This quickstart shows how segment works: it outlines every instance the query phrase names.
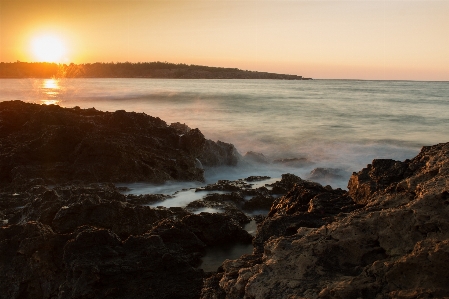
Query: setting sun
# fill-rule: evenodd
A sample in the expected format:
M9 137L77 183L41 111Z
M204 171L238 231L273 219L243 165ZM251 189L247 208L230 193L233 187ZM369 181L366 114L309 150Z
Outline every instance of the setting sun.
M42 62L61 62L65 53L65 48L62 40L55 36L51 35L43 35L36 37L32 40L31 45L32 52L36 60Z

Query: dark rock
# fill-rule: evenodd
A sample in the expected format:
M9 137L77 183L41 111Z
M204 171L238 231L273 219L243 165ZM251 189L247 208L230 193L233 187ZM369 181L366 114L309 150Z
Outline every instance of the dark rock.
M323 168L319 167L312 170L308 178L310 180L314 180L331 179L331 180L335 179L339 179L343 178L343 172L341 169L329 168Z
M287 166L298 167L302 167L313 164L313 162L308 160L309 159L305 158L301 157L302 158L287 158L274 160L273 162L278 164L282 164Z
M170 126L171 128L175 129L178 134L183 135L181 134L186 134L191 131L191 128L184 123L185 124L182 124L178 122L174 123L171 123Z
M295 184L301 182L302 180L301 178L293 174L282 174L281 180L267 186L273 187L272 188L272 194L284 194L288 192Z
M149 207L137 206L126 202L125 196L119 193L113 186L103 185L87 185L82 187L69 186L63 187L61 186L51 189L41 186L30 189L31 199L24 207L16 212L9 220L9 224L24 224L30 221L37 221L50 226L56 233L73 233L79 226L88 225L109 229L124 239L130 235L142 234L151 228L153 223L165 218L175 216L175 214L169 210L153 209Z
M203 166L215 166L226 165L235 166L241 160L241 156L236 149L232 144L220 141L214 142L210 140L206 140L203 148L201 152L198 157Z
M216 245L234 243L251 243L252 237L248 232L244 230L238 222L229 216L215 213L204 213L204 212L197 215L189 215L181 219L181 222L187 226L203 242L208 245Z
M272 178L268 176L251 176L246 178L245 177L244 181L251 182L262 181L267 180Z
M87 225L109 229L121 237L125 238L131 235L138 235L144 233L152 227L152 224L161 219L171 216L171 213L167 210L158 210L147 207L136 206L121 202L109 202L97 198L87 197L85 198L81 197L78 202L62 207L55 216L52 222L52 226L54 230L60 233L66 233L74 231L78 227L82 225Z
M247 211L262 210L269 210L275 200L275 198L269 194L268 190L264 187L262 188L258 188L258 190L257 194L250 199L244 202L242 209ZM262 190L264 191L259 191Z
M196 200L189 203L186 208L194 211L203 208L208 208L217 209L223 211L231 211L238 210L239 205L244 201L243 197L237 192L222 194L215 193L207 194L204 198L200 200Z
M84 226L79 228L72 234L55 234L49 226L36 222L30 222L23 225L12 225L0 229L0 266L2 273L0 298L108 298L112 296L116 298L198 298L202 284L204 273L191 267L183 254L177 252L175 248L166 247L160 236L152 235L131 236L124 242L111 231Z
M168 248L184 258L187 262L193 266L198 266L200 262L200 257L204 254L206 246L189 228L189 227L179 221L168 219L164 219L154 225L152 229L147 232L148 235L156 235L160 237Z
M127 201L132 204L139 205L145 205L152 204L157 202L161 202L169 198L172 198L172 196L163 194L144 194L138 195L128 194L126 197Z
M198 129L190 130L179 138L179 126L169 127L163 120L141 113L127 112L120 110L112 113L86 109L66 108L25 103L18 101L0 102L0 136L2 140L2 146L0 150L0 183L22 184L26 181L41 178L46 182L61 183L77 180L87 182L130 182L141 181L161 183L170 180L192 180L203 181L203 169L199 168L197 158L199 158L204 166L236 165L239 154L231 144L206 140ZM14 121L10 115L21 114Z
M219 180L218 182L214 184L210 184L202 188L197 188L196 192L197 191L225 191L236 192L241 191L245 189L251 189L251 185L242 180L233 181L225 180Z
M202 284L203 273L193 268L187 263L169 251L159 236L144 235L140 236L132 236L123 242L115 235L106 230L99 229L88 229L79 233L76 238L68 242L64 248L64 260L67 270L66 279L59 289L59 298L106 298L112 296L116 298L198 298L198 289Z
M63 253L63 245L72 237L69 235L56 235L49 226L38 222L30 222L22 225L11 225L0 228L0 267L2 274L2 279L0 279L0 298L51 298L57 295L59 286L64 282L64 276L62 272L64 267L62 259Z
M247 161L248 161L265 164L269 164L270 162L268 158L261 153L253 152L254 151L249 151L244 155L244 159Z
M331 189L324 187L318 183L301 180L300 182L296 183L292 189L284 196L279 198L274 202L269 214L267 215L270 217L277 215L291 215L297 212L303 212L316 213L324 215L329 214L335 214L341 212L346 212L345 207L354 205L352 199L348 196L346 191L339 189Z

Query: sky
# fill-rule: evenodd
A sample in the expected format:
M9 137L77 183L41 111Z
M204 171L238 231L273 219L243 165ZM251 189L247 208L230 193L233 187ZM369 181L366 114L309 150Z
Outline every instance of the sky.
M33 39L50 35L60 41L65 51L58 62L65 63L122 62L142 62L161 61L223 67L233 67L248 70L293 74L320 79L418 80L449 81L449 0L288 0L126 0L0 0L0 61L5 62L23 61L27 62L40 61L33 49Z

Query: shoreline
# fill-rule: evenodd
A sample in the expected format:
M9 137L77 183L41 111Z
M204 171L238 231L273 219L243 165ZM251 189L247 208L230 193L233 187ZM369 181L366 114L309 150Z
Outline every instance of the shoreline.
M298 75L281 74L265 72L242 70L235 68L212 67L196 65L177 64L165 62L123 63L92 63L78 64L70 63L69 65L43 62L22 62L18 61L13 63L0 63L0 78L6 78L10 77L19 78L37 77L44 78L50 77L61 78L154 78L177 79L270 79L293 80L310 80L313 78L304 78Z
M290 296L313 298L358 298L425 296L443 297L449 294L449 282L444 261L449 260L449 142L423 147L416 157L403 161L377 159L350 177L347 191L306 180L292 174L283 174L280 180L266 185L267 176L252 176L233 181L222 180L189 190L199 196L184 207L149 207L172 199L162 194L125 194L128 189L115 185L125 177L131 183L145 176L149 182L160 182L175 178L204 181L204 171L196 161L209 167L236 165L240 155L232 144L205 139L200 131L179 123L167 124L159 118L131 111L102 112L95 109L65 108L15 102L0 102L1 171L0 202L0 261L6 277L0 283L4 298L78 298L84 296L103 298L113 294L119 298L196 298L209 299L225 296L261 298L280 298ZM236 259L225 260L216 271L206 272L197 268L209 249L241 244L252 245L253 251ZM244 229L251 220L258 224L253 236ZM268 214L250 214L264 209ZM221 213L201 212L203 208ZM262 158L254 153L252 158Z

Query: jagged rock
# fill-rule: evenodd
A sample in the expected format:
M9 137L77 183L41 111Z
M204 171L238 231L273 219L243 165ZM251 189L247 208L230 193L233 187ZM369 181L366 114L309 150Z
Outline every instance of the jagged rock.
M121 237L125 238L131 235L138 235L142 234L151 228L153 223L161 219L167 218L172 215L168 210L158 210L147 207L136 206L121 202L110 202L102 200L98 198L82 198L77 202L60 208L52 222L52 226L54 230L60 233L66 233L74 231L78 226L87 225L109 229Z
M47 183L62 183L77 180L87 182L128 182L143 181L160 183L170 180L204 181L203 169L198 166L198 157L204 166L236 165L240 156L234 146L220 141L216 143L206 139L198 129L188 130L182 137L178 134L179 126L169 126L162 120L142 113L128 112L121 110L114 112L102 112L94 109L64 108L53 105L41 105L26 103L20 101L0 102L0 136L2 143L0 150L0 184L12 183L19 185L30 180L41 178Z
M240 210L240 206L245 202L242 196L239 192L234 192L230 193L222 194L214 193L206 195L203 199L190 202L186 207L187 210L192 211L196 211L203 208L207 208L216 209L235 220L241 225L250 222L250 219Z
M300 157L302 158L287 158L274 160L273 162L278 164L282 164L287 166L296 167L302 167L313 164L314 163L306 158Z
M143 194L139 195L127 194L126 198L128 202L137 205L145 205L152 204L156 202L160 202L172 197L173 196L162 194Z
M302 181L302 179L294 174L288 174L290 173L286 174L282 174L281 179L281 180L267 186L273 187L272 188L272 194L284 194L288 192L295 184Z
M122 242L117 236L107 230L87 228L78 233L75 238L66 243L64 247L64 263L66 267L66 278L59 290L58 298L107 298L112 296L118 298L198 298L198 289L202 284L203 274L201 270L196 270L166 247L160 236L150 235L132 236Z
M372 163L358 173L353 173L349 181L348 186L350 196L356 201L362 204L366 204L369 200L369 196L377 191L383 190L392 184L401 181L407 174L411 175L411 169L409 169L409 161L402 162L389 159L375 159Z
M317 227L303 226L291 228L289 235L273 236L264 242L262 260L238 267L239 260L233 263L238 266L222 273L218 283L208 283L200 298L213 298L216 293L222 298L409 298L446 298L449 294L449 278L446 265L449 260L449 143L423 148L420 154L410 161L398 162L389 160L375 161L368 167L351 178L348 195L354 194L357 202L367 204L348 213L343 213L320 219L326 223ZM330 197L319 202L321 209L315 209L306 203L311 196L304 190L294 197L296 187L273 207L273 212L262 222L262 226L275 218L284 221L287 217L303 217L308 214L318 216L318 211L324 211L324 215L330 212L325 204L334 200L331 195L336 192L329 190ZM344 191L337 191L345 197Z
M185 134L192 130L191 129L191 128L184 123L184 124L179 123L181 122L177 122L175 123L171 123L170 126L176 130L178 134Z
M208 245L216 245L234 243L238 242L241 243L251 243L252 237L247 231L243 229L239 223L231 217L226 215L214 213L207 213L203 212L198 215L189 215L182 218L181 222L187 226L203 242Z
M204 280L203 288L201 294L201 298L212 298L216 299L237 298L243 298L244 294L244 287L247 281L243 278L236 282L239 286L239 287L234 288L232 293L226 293L224 289L220 287L220 282L224 281L238 277L246 277L243 275L239 276L239 272L244 272L252 266L256 264L260 264L262 262L261 255L244 255L237 260L226 260L220 268L218 273L212 275Z
M233 210L241 209L245 211L265 210L269 210L276 198L284 194L298 182L303 181L294 174L283 174L281 180L271 184L253 189L253 184L247 183L249 182L265 180L271 178L264 176L254 176L234 181L224 180L220 180L214 184L210 184L204 187L195 189L198 191L227 191L232 193L222 194L215 193L207 195L201 200L194 201L188 204L187 208L192 209L196 209L205 207L218 209L231 212ZM244 197L252 197L249 199L245 200ZM270 190L266 186L271 188Z
M0 266L2 278L0 280L0 298L4 299L15 298L51 298L57 296L57 290L64 280L64 276L61 271L63 267L63 245L73 236L55 234L49 226L38 222L29 222L22 225L11 225L0 228Z
M206 245L242 243L250 243L252 238L240 225L250 221L243 213L221 214L202 213L194 216L181 208L159 209L138 206L128 203L125 196L119 193L113 185L56 186L52 189L44 186L34 186L26 193L33 198L11 221L8 226L0 228L0 267L9 278L0 282L1 291L0 298L105 298L111 296L118 298L174 298L199 298L204 272L193 268L199 265L204 254Z
M213 184L209 184L206 186L201 188L197 188L196 191L226 191L235 192L242 191L246 189L251 189L251 185L242 180L233 181L227 180L219 180L217 183Z
M88 225L109 229L124 239L130 235L136 235L144 233L152 227L152 224L162 219L177 215L169 210L159 210L148 207L137 206L126 202L125 196L117 192L113 186L103 185L101 186L95 185L79 187L70 186L51 189L41 186L30 190L33 199L20 210L15 215L9 219L9 224L24 224L30 221L37 221L50 226L57 233L73 233L79 226Z
M262 153L252 152L254 151L249 151L244 155L244 159L247 161L250 161L265 164L269 164L270 162L268 158L264 155Z
M169 249L182 254L186 261L193 266L198 266L200 263L200 257L205 253L206 244L199 239L189 228L189 227L179 221L168 219L163 219L152 227L146 234L151 235L158 235Z
M343 178L343 172L341 169L331 168L325 168L319 167L314 169L313 169L308 177L308 179L314 181L312 180L329 179L339 179Z
M310 228L316 228L331 222L335 216L341 213L347 213L361 206L355 204L347 194L347 192L340 189L335 190L329 187L324 187L317 183L300 180L286 195L275 200L267 217L263 222L259 224L256 236L253 241L256 252L263 252L263 245L269 238L283 236L287 236L295 234L299 228L303 227Z
M252 176L248 177L242 180L249 182L251 182L262 181L267 180L272 178L268 176Z
M273 203L275 199L270 193L270 191L265 187L261 187L256 189L257 194L250 199L244 202L242 209L247 211L262 210L269 210Z
M206 140L202 150L198 157L199 161L205 166L211 166L230 165L235 166L241 160L241 156L236 149L233 144L223 142L219 140L216 143L210 140Z

